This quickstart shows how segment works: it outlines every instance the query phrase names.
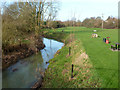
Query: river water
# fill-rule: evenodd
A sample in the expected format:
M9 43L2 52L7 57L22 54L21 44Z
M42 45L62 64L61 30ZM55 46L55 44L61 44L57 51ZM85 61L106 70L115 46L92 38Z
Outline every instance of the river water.
M41 72L44 72L47 67L48 67L49 63L45 63L47 62L54 57L54 54L60 49L61 49L64 44L64 43L59 42L52 39L43 38L43 41L46 47L43 49L37 54L31 56L27 58L20 60L15 64L11 66L4 71L2 73L2 87L5 88L30 88L37 80L41 78Z

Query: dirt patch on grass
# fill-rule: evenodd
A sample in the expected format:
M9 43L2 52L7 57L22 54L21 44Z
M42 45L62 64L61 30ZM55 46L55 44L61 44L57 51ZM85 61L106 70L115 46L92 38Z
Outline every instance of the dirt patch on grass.
M77 52L75 60L71 63L74 64L75 68L74 67L75 71L79 71L82 75L82 76L86 75L90 72L90 68L94 67L91 65L93 64L90 64L88 55L84 52L82 54L78 53Z
M72 64L74 64L74 76L75 74L74 79L79 79L83 81L79 84L80 86L81 87L100 87L99 79L98 81L97 78L98 77L94 77L93 71L93 69L91 72L91 68L93 68L92 64L90 63L88 55L84 52L83 53L79 54L81 53L77 53L76 56L75 60L73 60ZM96 83L94 85L92 81L95 81ZM93 78L90 77L93 77L95 78Z
M62 75L64 75L69 72L67 69L65 69L62 71Z
M88 61L88 56L85 52L80 55L79 54L81 53L77 53L76 57L77 55L77 57L73 62L73 64L81 66L88 66L86 64Z

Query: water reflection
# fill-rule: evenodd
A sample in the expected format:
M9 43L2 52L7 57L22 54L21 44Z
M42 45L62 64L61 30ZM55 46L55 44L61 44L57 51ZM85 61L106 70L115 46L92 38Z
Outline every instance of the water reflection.
M2 79L3 88L28 88L36 82L36 80L40 79L41 77L42 72L44 72L44 70L48 67L49 63L46 64L46 62L47 62L54 57L54 55L57 51L58 50L63 46L63 43L56 41L51 39L43 38L44 44L47 46L37 54L27 58L19 61L15 64L11 66L2 73L3 76Z
M43 50L41 50L42 57L44 61L43 60L44 64L44 68L48 66L49 64L46 65L46 61L47 62L54 57L54 55L60 48L61 50L61 48L64 44L60 42L50 39L48 39L44 38L43 40L46 46Z

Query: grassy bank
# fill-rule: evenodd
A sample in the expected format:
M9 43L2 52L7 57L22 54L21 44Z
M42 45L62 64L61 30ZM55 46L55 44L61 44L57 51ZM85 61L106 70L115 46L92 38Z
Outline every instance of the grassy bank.
M55 31L53 30L46 31L45 35L50 38L56 39L57 40L62 41L66 43L64 47L60 50L57 53L54 58L50 60L50 63L48 68L46 71L44 80L42 88L43 87L65 87L78 88L87 87L85 88L92 87L112 88L117 88L118 86L118 52L114 52L110 50L110 45L114 44L114 43L118 42L118 31L114 29L108 29L102 30L98 28L94 28L76 27L70 27L66 28L61 28ZM108 37L109 35L111 44L105 44L102 40L103 38ZM97 38L91 38L91 36L93 32L93 30L97 30L97 32L96 33L101 37ZM74 76L71 80L71 67L72 63L74 66L74 70L73 74ZM71 54L69 57L69 47L71 47Z

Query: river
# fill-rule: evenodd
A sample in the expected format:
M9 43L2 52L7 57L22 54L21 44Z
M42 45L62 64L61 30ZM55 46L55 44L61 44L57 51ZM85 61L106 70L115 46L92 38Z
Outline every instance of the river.
M35 82L41 78L41 72L44 72L47 68L49 64L50 63L45 63L47 62L54 57L55 53L60 49L61 49L64 44L64 43L56 41L56 40L51 39L43 38L43 41L46 47L44 49L40 50L41 51L37 54L35 54L27 58L20 60L15 64L11 66L2 72L2 88L29 88L33 85L34 85Z

